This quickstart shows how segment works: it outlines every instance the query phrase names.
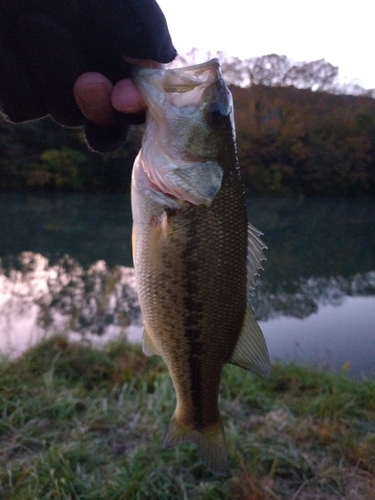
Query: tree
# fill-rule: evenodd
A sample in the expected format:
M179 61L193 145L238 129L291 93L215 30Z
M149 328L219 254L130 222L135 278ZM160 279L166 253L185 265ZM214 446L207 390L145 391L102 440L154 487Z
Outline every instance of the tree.
M339 81L339 68L322 59L309 62L294 62L285 55L271 54L241 60L237 57L229 55L219 50L216 54L210 52L202 53L197 48L193 48L186 54L177 58L173 65L191 65L216 57L220 60L223 73L228 84L244 87L253 85L278 86L288 86L292 85L298 88L341 94L366 95L370 97L375 97L375 89L366 90L355 82L343 85Z

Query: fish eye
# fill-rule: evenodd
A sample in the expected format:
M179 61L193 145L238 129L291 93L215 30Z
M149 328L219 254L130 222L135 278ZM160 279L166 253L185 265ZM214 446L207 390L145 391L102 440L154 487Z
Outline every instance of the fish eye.
M215 102L210 104L207 110L207 121L212 124L214 125L218 125L222 124L226 120L228 116L228 112L226 108L222 104L218 102Z

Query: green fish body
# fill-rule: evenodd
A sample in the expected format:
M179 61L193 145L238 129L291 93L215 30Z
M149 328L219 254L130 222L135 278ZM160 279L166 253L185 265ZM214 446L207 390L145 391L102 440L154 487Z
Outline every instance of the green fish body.
M135 162L132 180L133 254L140 304L144 320L143 350L148 355L159 354L168 366L177 397L177 406L164 440L164 446L169 447L184 441L196 442L200 456L211 471L218 474L225 474L227 469L227 455L223 428L218 407L221 372L225 363L235 364L264 376L270 373L269 357L263 335L248 303L249 293L261 264L263 244L256 229L248 224L244 193L235 147L232 97L222 78L218 61L214 60L187 68L163 70L137 69L134 79L148 106L145 132L141 150Z

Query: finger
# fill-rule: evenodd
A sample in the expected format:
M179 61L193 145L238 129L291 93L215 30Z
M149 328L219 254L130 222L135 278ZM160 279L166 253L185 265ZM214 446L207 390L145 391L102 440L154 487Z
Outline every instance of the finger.
M113 108L122 113L126 113L135 114L143 112L146 110L146 105L140 93L133 82L129 79L123 79L116 83L113 89L112 96L111 100Z
M87 72L79 76L75 82L73 90L76 102L81 111L87 120L100 127L111 127L115 122L115 112L112 106L111 99L111 95L113 88L112 83L102 74L94 72Z

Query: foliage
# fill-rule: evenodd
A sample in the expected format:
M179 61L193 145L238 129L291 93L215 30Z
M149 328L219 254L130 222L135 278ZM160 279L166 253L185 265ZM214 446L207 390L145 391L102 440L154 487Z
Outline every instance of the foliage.
M366 194L373 196L375 192L375 107L374 90L367 91L353 84L346 89L338 85L338 68L323 60L295 64L285 56L271 54L242 61L235 57L221 56L221 62L225 78L232 85L240 162L248 189L253 194L288 196L353 196ZM81 129L65 129L48 119L15 125L0 119L0 189L38 189L113 192L128 192L131 167L139 149L142 128L133 129L125 146L110 154L99 154L88 150ZM193 64L195 55L194 49L184 62ZM351 92L359 95L347 95Z
M295 366L275 366L270 379L263 379L247 375L237 367L229 366L224 369L220 405L227 435L230 469L227 477L214 477L197 458L195 447L187 443L171 450L161 449L162 434L172 414L175 402L172 386L164 364L158 357L146 358L138 348L119 340L102 349L67 341L65 337L57 336L44 341L14 361L4 360L0 363L0 459L3 466L0 470L0 496L12 500L46 499L55 498L70 500L99 499L175 499L180 498L256 500L287 499L340 499L373 500L375 496L375 426L374 381L355 382L342 375L330 375Z
M369 97L359 96L334 95L322 92L314 92L293 87L269 87L261 85L256 85L245 89L234 87L232 91L234 97L239 158L245 178L251 192L261 194L321 196L349 196L367 194L372 196L375 192L375 100Z
M139 149L141 131L134 130L130 135L127 146L115 152L108 154L101 154L90 151L85 142L82 130L63 128L47 118L42 120L13 125L0 118L0 189L44 189L105 192L109 191L124 192L128 190L132 164Z

